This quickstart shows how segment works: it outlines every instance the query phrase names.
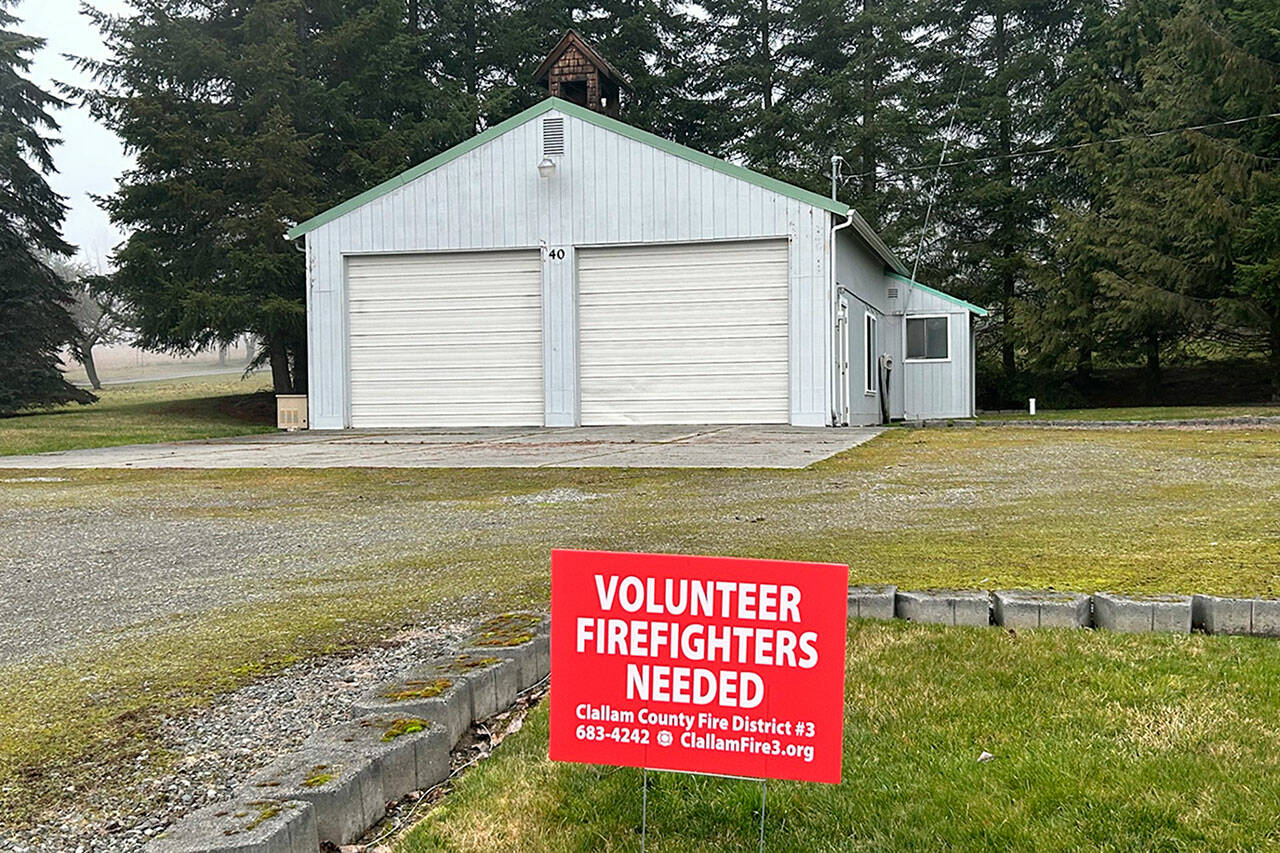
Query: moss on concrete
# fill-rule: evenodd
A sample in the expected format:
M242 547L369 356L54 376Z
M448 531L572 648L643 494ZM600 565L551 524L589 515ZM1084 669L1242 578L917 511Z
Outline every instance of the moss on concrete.
M302 787L310 789L320 787L332 781L335 775L332 769L327 765L316 765L300 783Z
M433 669L438 672L449 675L462 676L470 672L500 663L500 659L496 657L461 654L454 657L443 659L433 665Z
M543 619L541 615L526 613L506 613L489 619L482 623L464 644L476 647L513 647L529 642L536 636L536 632Z
M282 812L282 807L277 801L257 801L249 804L257 808L257 812L248 823L244 827L245 831L250 831L277 816Z
M383 693L383 697L393 702L403 702L437 697L441 695L452 687L453 681L447 678L441 677L423 680L406 680L389 689Z
M391 742L405 735L421 732L427 729L431 723L424 720L413 718L395 720L386 728L381 737L382 742Z

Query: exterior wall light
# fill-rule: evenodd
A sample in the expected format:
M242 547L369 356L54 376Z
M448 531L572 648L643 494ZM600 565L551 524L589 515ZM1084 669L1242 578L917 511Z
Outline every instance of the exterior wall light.
M556 164L550 157L545 157L537 164L537 169L541 178L549 178L553 176L556 170Z

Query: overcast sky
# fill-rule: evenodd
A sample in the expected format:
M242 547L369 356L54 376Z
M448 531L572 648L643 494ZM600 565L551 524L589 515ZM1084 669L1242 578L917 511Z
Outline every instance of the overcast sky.
M63 142L53 151L58 173L49 177L55 190L65 197L70 209L64 227L64 237L79 248L82 259L96 266L103 264L122 236L89 196L108 194L114 189L116 179L129 162L117 137L94 121L84 109L71 107L56 114ZM61 54L101 57L106 54L97 32L79 12L79 0L19 0L15 12L22 21L18 31L48 39L46 48L34 57L32 78L48 91L54 82L88 83ZM127 0L94 0L93 6L111 12L127 12Z

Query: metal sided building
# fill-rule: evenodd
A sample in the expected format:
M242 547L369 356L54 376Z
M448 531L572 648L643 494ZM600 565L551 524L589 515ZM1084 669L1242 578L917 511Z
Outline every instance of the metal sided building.
M967 417L974 413L972 316L982 310L905 279L906 271L872 230L848 206L643 132L586 105L553 97L290 231L306 243L310 426L325 428L755 423L812 426L877 423L890 418Z

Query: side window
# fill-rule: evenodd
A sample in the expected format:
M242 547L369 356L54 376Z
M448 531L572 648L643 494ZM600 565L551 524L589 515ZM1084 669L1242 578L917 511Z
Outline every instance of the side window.
M949 318L945 316L933 316L931 317L909 317L906 321L906 359L915 361L932 360L948 360L950 356L950 343Z
M865 317L864 341L865 345L864 361L865 369L865 390L867 394L875 393L878 389L878 349L877 328L878 322L875 316L868 313Z

